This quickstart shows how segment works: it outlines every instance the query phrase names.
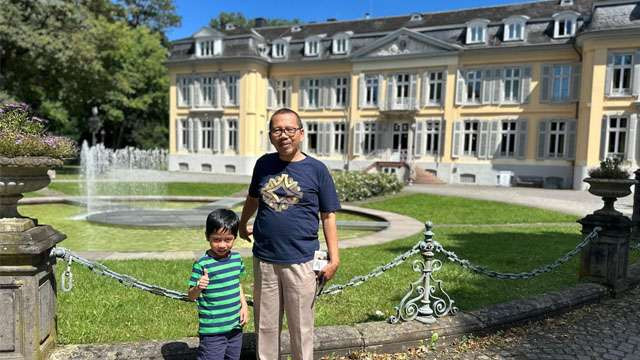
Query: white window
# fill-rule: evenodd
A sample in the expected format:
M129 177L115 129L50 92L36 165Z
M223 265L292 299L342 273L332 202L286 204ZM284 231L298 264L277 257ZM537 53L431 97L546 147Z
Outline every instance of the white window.
M443 85L444 73L441 71L432 71L428 73L428 87L429 85L427 104L441 104L442 102Z
M575 12L565 12L553 15L554 21L554 38L561 38L570 37L574 35L576 31L577 27L577 19L579 14Z
M305 41L305 56L318 56L320 52L320 39L317 37L312 37L314 38L310 38Z
M333 124L334 128L333 134L334 136L334 142L333 151L334 153L343 154L345 153L346 141L346 123L342 122L336 122Z
M206 107L213 107L216 102L215 95L216 97L215 84L216 82L214 76L204 76L200 78L199 84L200 86L200 91L199 93L200 97L199 106Z
M549 121L549 130L548 151L547 155L551 158L563 158L567 156L566 151L566 145L565 143L567 135L567 125L566 121Z
M395 77L395 89L396 93L395 100L395 104L401 106L409 104L410 100L410 89L411 79L410 74L396 74Z
M272 45L272 57L275 58L286 58L288 45L286 41L282 40L276 40Z
M521 77L521 68L505 68L504 71L504 102L520 102L520 95L521 85L520 81Z
M335 79L335 96L336 94L335 102L336 107L346 107L348 99L348 79L345 77L339 77Z
M464 125L462 133L463 139L463 155L472 156L477 156L478 147L479 121L464 121Z
M320 79L307 79L306 90L307 108L318 108L319 106L320 97L321 83Z
M610 95L629 95L632 91L631 87L633 63L633 54L614 54L613 57L611 67L611 84L607 84L611 87Z
M364 100L364 105L368 107L373 107L378 106L379 92L379 76L375 75L366 75L365 80L365 84L366 92Z
M218 56L222 55L222 39L210 39L208 40L198 41L197 44L196 55L199 57L203 57Z
M307 122L307 127L306 131L307 137L307 150L312 153L317 153L318 151L319 140L318 127L318 123L314 122Z
M277 80L276 83L276 104L278 108L289 107L290 85L291 85L289 80Z
M335 54L346 54L349 52L350 48L349 36L348 35L343 33L344 34L340 34L336 35L333 39L332 46L332 52Z
M180 119L181 125L181 148L184 149L190 149L191 147L191 138L192 140L191 132L191 128L190 123L188 119L182 119L181 121Z
M569 101L571 96L570 87L572 72L572 65L554 65L552 71L552 92L551 96L553 101Z
M178 106L190 106L192 97L192 78L188 77L178 77L177 80L178 102Z
M226 101L226 106L234 106L238 105L238 81L239 77L236 75L230 75L225 78L226 94L227 94Z
M516 140L518 135L517 128L517 121L507 120L502 120L501 123L501 135L499 152L501 157L514 157L516 154Z
M509 18L504 21L504 41L517 41L524 40L525 29L527 17L525 16L515 16L510 18Z
M612 157L623 158L625 154L625 149L627 132L628 120L626 117L618 116L610 116L608 122L609 120L608 133L608 138L607 157Z
M228 120L227 121L227 148L236 151L238 150L238 123L236 119L230 119Z
M467 24L467 28L466 41L467 44L483 43L487 42L486 41L487 26L489 22L488 20L477 20Z
M200 145L201 149L212 149L213 126L213 121L211 120L202 120L201 123L201 138Z
M466 103L481 103L482 83L482 70L471 70L466 72Z
M376 122L364 122L364 148L363 150L365 154L369 154L374 152L376 148Z
M439 148L440 138L439 138L441 122L439 121L426 121L426 153L436 155L439 153Z

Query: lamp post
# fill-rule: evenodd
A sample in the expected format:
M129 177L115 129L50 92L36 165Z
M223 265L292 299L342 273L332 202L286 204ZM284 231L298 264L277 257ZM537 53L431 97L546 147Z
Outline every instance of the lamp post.
M89 129L92 135L92 145L95 146L96 144L96 133L97 135L99 129L101 128L102 124L100 117L98 115L98 108L97 106L93 106L91 110L92 114L88 121Z

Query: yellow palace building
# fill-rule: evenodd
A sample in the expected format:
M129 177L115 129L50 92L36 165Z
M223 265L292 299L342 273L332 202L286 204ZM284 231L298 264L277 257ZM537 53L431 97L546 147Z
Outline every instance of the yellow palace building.
M167 65L170 78L170 170L221 173L250 174L257 158L272 148L268 140L268 118L279 107L289 107L300 113L305 127L304 151L324 162L330 169L392 172L408 180L420 182L470 183L484 185L509 184L581 189L588 169L607 157L620 157L637 166L640 155L637 127L640 108L640 2L634 1L555 0L436 13L417 13L401 16L304 24L295 26L261 27L243 29L227 23L223 32L205 27L189 38L173 41Z

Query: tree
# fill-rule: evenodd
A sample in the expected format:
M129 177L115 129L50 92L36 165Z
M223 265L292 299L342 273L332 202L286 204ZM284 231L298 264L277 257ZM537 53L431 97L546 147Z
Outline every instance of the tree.
M176 9L172 0L117 0L116 4L120 5L124 11L124 17L130 26L137 27L144 25L157 32L164 33L168 28L180 26L181 22L181 17L176 13Z
M248 29L256 26L255 19L246 19L242 13L238 12L220 12L217 17L212 18L209 23L209 26L216 29L223 30L226 24L233 24L237 27ZM300 20L296 18L291 20L283 19L279 19L266 19L266 26L291 25L300 23Z

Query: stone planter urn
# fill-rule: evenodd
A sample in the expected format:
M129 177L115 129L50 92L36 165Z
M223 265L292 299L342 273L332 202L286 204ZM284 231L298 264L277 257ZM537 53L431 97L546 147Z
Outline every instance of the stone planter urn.
M60 160L46 157L21 157L9 158L0 156L0 218L25 218L17 212L17 202L23 197L23 193L35 191L44 188L51 182L47 172L50 168L60 166L64 163Z
M585 178L583 181L589 184L590 188L587 190L593 195L601 197L604 201L604 208L595 211L594 214L599 215L609 215L620 216L623 214L616 210L613 205L615 201L619 198L627 196L632 192L630 187L638 182L632 179L612 179L590 178Z

